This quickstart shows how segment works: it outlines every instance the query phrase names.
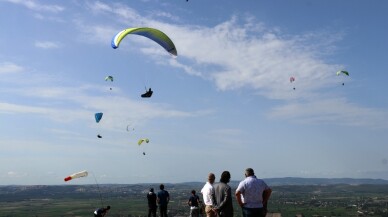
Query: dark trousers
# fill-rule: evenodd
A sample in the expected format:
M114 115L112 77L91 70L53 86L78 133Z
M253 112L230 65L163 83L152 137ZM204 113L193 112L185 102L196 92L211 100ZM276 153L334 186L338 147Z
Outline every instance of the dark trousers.
M159 210L160 208L160 217L168 217L167 214L167 205L160 205Z
M243 217L264 217L266 216L266 212L264 208L247 208L243 207L242 210Z
M149 208L148 211L148 217L156 217L156 209L158 208L154 207L156 208Z

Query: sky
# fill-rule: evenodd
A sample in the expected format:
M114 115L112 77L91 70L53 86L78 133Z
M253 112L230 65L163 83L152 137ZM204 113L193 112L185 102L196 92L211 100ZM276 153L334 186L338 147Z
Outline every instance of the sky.
M115 184L154 183L177 183L191 181L205 181L209 172L215 173L217 181L223 170L229 170L233 180L243 180L245 168L252 167L259 178L295 177L316 178L361 178L388 179L388 71L387 63L388 37L388 2L384 0L294 0L252 0L238 1L178 0L86 1L0 0L0 185L47 185L109 183ZM170 37L177 49L178 55L175 59L155 42L139 35L127 35L117 49L111 49L111 39L117 32L130 27L150 27L160 30ZM65 176L87 169L89 176L64 183ZM139 97L150 86L155 93L148 99ZM98 112L105 113L100 122L96 123L94 116ZM148 137L149 142L138 147L137 140ZM335 75L339 70L346 70L351 75ZM103 80L108 75L115 77L113 82Z

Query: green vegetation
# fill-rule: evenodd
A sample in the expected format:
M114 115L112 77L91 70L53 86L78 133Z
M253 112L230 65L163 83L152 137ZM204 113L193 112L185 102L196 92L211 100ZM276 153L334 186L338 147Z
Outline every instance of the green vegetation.
M108 205L112 206L108 216L110 217L147 216L147 208L146 194L150 186L157 188L158 184L149 184L145 185L103 185L98 188L92 185L74 186L0 186L0 217L8 216L17 217L33 216L46 217L61 216L65 217L84 216L91 216L95 208ZM273 193L269 205L269 211L273 213L281 213L282 217L294 217L297 213L306 216L363 216L373 216L388 217L388 185L325 185L293 186L273 186ZM202 182L185 184L167 184L166 189L170 192L172 201L169 205L169 216L189 216L189 209L186 203L192 189L201 190ZM235 217L241 216L241 211L235 202ZM232 185L234 191L236 186Z

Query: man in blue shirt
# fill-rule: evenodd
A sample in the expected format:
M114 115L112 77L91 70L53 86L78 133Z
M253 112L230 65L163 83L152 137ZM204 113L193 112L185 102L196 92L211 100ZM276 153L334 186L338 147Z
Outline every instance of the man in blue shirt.
M254 170L251 168L247 168L245 171L245 179L239 183L238 187L235 194L238 204L242 207L243 217L265 217L267 212L267 203L272 191L268 186L263 180L257 178L254 174Z
M168 191L164 190L164 186L162 183L160 186L160 190L157 195L157 201L159 205L160 213L160 217L167 217L167 206L169 202L170 198Z

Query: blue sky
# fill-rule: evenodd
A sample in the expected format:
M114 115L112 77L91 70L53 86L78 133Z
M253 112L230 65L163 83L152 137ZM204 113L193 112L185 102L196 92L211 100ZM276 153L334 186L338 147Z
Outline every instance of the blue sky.
M388 2L381 0L368 1L354 0L238 1L179 0L109 1L58 1L0 0L0 184L65 184L63 178L75 172L87 170L101 183L157 183L193 181L204 181L208 172L215 172L217 181L222 171L229 170L234 180L243 179L244 168L252 167L260 178L284 177L373 178L388 179L388 119L387 74ZM114 34L126 28L144 26L158 29L169 35L176 45L179 57L173 58L157 44L141 36L130 36L125 38L118 49L111 49L110 42ZM145 86L154 88L154 95L149 99L140 98ZM69 184L90 184L96 181L90 177L74 180ZM95 123L94 115L97 111L105 113L100 123ZM139 147L136 141L141 138L150 138L149 143ZM336 76L337 70L348 70L351 76ZM111 84L103 79L110 74L115 78ZM126 132L128 124L135 130ZM295 77L295 82L289 83L290 76Z

